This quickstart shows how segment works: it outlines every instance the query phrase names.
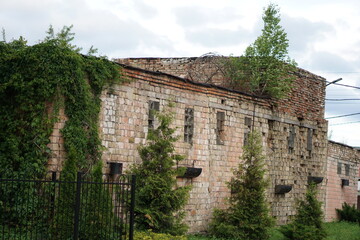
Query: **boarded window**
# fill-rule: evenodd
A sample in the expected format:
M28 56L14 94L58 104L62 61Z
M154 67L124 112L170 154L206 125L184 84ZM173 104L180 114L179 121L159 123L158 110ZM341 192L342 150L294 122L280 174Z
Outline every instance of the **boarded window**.
M269 131L270 130L274 130L275 125L275 121L273 120L268 120Z
M342 165L339 161L337 164L337 174L341 174L342 172Z
M350 164L345 164L345 175L348 176L350 175Z
M293 126L291 126L289 130L288 145L289 152L293 152L292 151L294 148L295 144L295 140L296 136L295 127Z
M245 117L245 121L244 119L245 124L244 137L244 145L247 145L248 141L248 137L251 130L252 123L252 119L248 117Z
M223 112L217 112L217 119L216 134L216 138L217 144L224 144L225 133L224 129L225 117L225 113Z
M313 146L312 142L313 136L313 130L309 128L307 134L307 149L308 151L312 151L312 146Z
M252 123L252 119L248 117L245 117L245 125L249 128L251 128Z
M149 105L148 122L148 128L150 129L154 129L155 121L155 112L158 111L159 111L159 102L157 101L149 101Z
M191 145L193 136L194 128L194 109L190 108L186 108L185 110L184 127L184 141L190 143Z

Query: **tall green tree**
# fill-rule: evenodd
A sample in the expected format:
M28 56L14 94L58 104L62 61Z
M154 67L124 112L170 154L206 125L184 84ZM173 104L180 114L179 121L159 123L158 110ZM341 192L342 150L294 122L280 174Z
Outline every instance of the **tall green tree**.
M256 95L267 96L274 98L283 98L290 91L292 81L295 77L290 73L295 70L296 64L288 55L289 42L286 33L280 24L281 19L278 6L271 3L264 11L262 18L264 23L261 35L257 38L253 44L246 48L243 57L231 57L227 63L227 74L230 80L232 86L239 87L240 89L249 91Z
M269 207L265 197L265 192L268 182L264 176L265 172L264 167L264 156L262 153L261 135L255 131L249 134L248 142L244 147L242 158L243 161L234 172L234 176L228 184L232 194L228 201L230 207L225 210L215 210L213 220L210 225L210 233L217 237L233 239L252 240L264 240L269 239L269 235L268 230L273 226L274 221L269 212Z
M179 138L174 135L175 129L169 126L173 120L173 113L169 112L156 112L155 115L159 121L159 126L155 129L150 129L147 138L147 144L138 148L142 163L132 166L132 173L137 175L137 179L135 212L136 216L135 221L135 227L140 230L152 229L155 232L169 233L173 235L180 235L186 232L187 226L182 222L184 215L183 209L189 196L190 186L181 187L177 186L176 176L182 171L175 167L177 162L181 161L184 157L175 153L174 144Z
M317 192L316 185L312 183L308 187L304 200L299 201L299 204L297 209L297 213L294 218L292 222L288 225L282 226L281 231L287 239L296 240L323 240L327 235L323 225L323 212L321 208L321 202L317 198Z

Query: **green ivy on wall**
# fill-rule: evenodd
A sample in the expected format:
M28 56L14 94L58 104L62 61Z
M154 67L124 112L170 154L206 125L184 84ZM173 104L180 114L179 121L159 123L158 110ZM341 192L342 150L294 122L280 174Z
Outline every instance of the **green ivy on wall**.
M62 29L59 33L55 34L53 28L49 28L46 38L35 45L29 46L23 38L9 42L4 41L0 42L0 178L40 179L45 177L47 163L52 151L48 148L49 138L59 117L59 110L63 108L68 119L62 131L64 139L64 146L67 153L61 176L64 181L75 181L78 171L84 172L91 177L102 168L101 155L101 143L98 132L98 121L101 104L100 96L104 86L122 82L119 66L103 57L94 57L92 47L87 55L82 55L79 48L70 43L75 38L70 26ZM32 228L26 220L38 215L37 209L41 209L41 202L37 201L38 191L36 187L30 188L20 182L7 188L0 186L0 215L9 222L9 226L23 225ZM67 212L71 213L73 207L71 200L75 198L71 186L61 188L61 195L56 204L63 203L65 208L70 210L56 215L54 222L58 224L57 219L68 219L61 222L61 228L66 230L72 218L67 218ZM95 198L92 202L100 201L104 198ZM59 233L60 239L64 236Z
M53 28L49 28L46 38L35 45L29 46L23 38L9 42L0 42L0 174L0 178L43 178L46 171L46 165L51 152L47 146L54 124L58 120L59 108L64 108L68 119L62 132L67 153L67 159L65 163L64 170L71 168L70 175L78 171L89 172L90 168L101 158L101 143L98 132L98 119L101 105L100 94L105 86L122 80L119 67L105 58L92 56L93 48L87 56L79 53L80 49L70 43L75 38L70 26L62 29L59 33L55 34Z

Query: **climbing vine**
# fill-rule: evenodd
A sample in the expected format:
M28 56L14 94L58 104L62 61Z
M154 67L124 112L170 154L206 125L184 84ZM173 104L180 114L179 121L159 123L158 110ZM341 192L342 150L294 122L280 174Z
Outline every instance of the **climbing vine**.
M0 41L0 178L42 178L45 173L47 161L51 153L47 145L54 125L58 118L59 110L62 106L68 119L62 132L65 141L64 145L67 152L67 161L74 163L65 165L72 165L75 172L79 170L87 172L101 156L100 143L98 132L98 118L101 102L99 97L105 85L121 81L119 69L115 64L102 57L95 57L91 55L83 55L79 53L80 49L70 43L75 38L70 26L62 29L59 33L55 34L51 26L45 39L32 46L27 45L26 40L21 37L10 42Z
M35 45L29 46L24 38L8 42L4 41L0 42L0 178L40 179L45 177L47 163L51 155L51 151L48 146L54 125L59 118L59 110L63 108L68 119L62 131L64 139L64 146L67 153L61 176L64 180L75 181L77 170L86 173L90 176L101 168L101 143L98 132L98 119L101 105L100 94L105 86L122 80L119 67L105 58L93 56L94 50L89 51L88 55L79 54L81 49L71 44L74 37L70 26L62 29L59 33L55 34L53 28L49 28L46 38ZM36 199L37 192L36 188L30 188L23 184L19 183L10 188L0 188L0 215L14 225L21 224L27 224L25 218L36 215L40 202L31 199ZM71 199L72 189L62 188L63 198L57 200L68 203ZM7 209L3 203L7 203Z

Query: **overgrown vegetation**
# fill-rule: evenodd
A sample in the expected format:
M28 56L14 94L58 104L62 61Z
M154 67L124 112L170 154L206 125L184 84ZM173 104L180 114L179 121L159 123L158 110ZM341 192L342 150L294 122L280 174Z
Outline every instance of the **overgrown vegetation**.
M170 127L173 120L173 113L168 111L154 113L159 122L158 128L153 129L149 129L146 145L142 146L138 149L142 162L132 167L131 172L137 175L136 200L135 211L136 216L135 221L135 227L140 230L145 230L150 229L154 232L161 233L168 233L174 235L180 235L186 233L187 227L182 221L184 216L183 208L187 201L189 194L190 186L181 187L177 186L176 176L180 175L184 169L175 169L176 163L183 160L183 156L176 154L174 150L174 144L179 138L174 136L175 129Z
M0 42L0 178L41 179L45 176L47 162L52 153L47 145L55 122L58 120L59 109L63 108L68 119L62 132L67 155L62 174L62 180L75 181L78 170L88 174L93 171L93 167L99 162L101 155L101 147L98 132L98 117L101 103L99 97L104 86L121 81L118 66L103 57L95 57L91 55L80 55L80 49L71 43L74 37L70 26L62 29L59 33L55 34L53 28L50 27L44 40L32 46L27 45L26 40L21 37L17 40ZM36 189L25 189L20 184L19 188L6 191L0 188L0 214L14 222L20 224L24 216L33 214L37 206L26 207L22 204L35 193ZM8 206L14 206L10 209L2 209L1 201L6 201ZM90 54L94 53L92 48Z
M331 222L327 223L324 223L324 227L327 233L327 237L324 239L329 240L360 240L360 228L357 224L353 223L345 222ZM286 240L286 239L283 235L278 229L279 228L272 228L270 232L270 239L268 240ZM217 238L204 235L192 235L187 238L190 240L219 240L222 238Z
M286 32L279 24L280 20L279 8L275 4L270 4L264 11L263 17L264 27L260 36L256 39L254 43L249 46L242 57L230 57L225 63L226 76L228 77L230 87L253 93L260 96L267 96L278 99L286 97L292 86L292 82L295 76L291 73L295 71L296 64L295 61L290 59L288 55L288 49L289 45Z
M337 214L338 214L340 222L341 221L345 221L352 222L356 223L356 222L360 224L360 210L358 209L356 209L355 205L350 205L345 202L342 205L342 209L336 209Z
M284 235L287 239L296 240L323 240L326 236L326 232L323 225L323 213L321 207L321 202L317 200L317 192L316 185L312 183L308 187L304 200L300 200L297 210L297 213L291 223L287 225L281 227L280 230Z
M264 167L264 157L262 150L261 135L255 131L249 134L248 142L244 147L242 158L243 162L239 166L234 172L234 176L228 185L232 193L228 201L230 207L225 210L215 210L213 220L210 224L209 232L212 236L231 239L256 240L265 240L269 238L269 229L273 226L274 222L273 218L269 215L269 208L265 196L265 192L268 182L264 177L265 172Z
M146 231L135 231L134 238L134 240L185 240L189 239L185 236L174 236L170 234L161 233L157 233L153 232L150 230Z

